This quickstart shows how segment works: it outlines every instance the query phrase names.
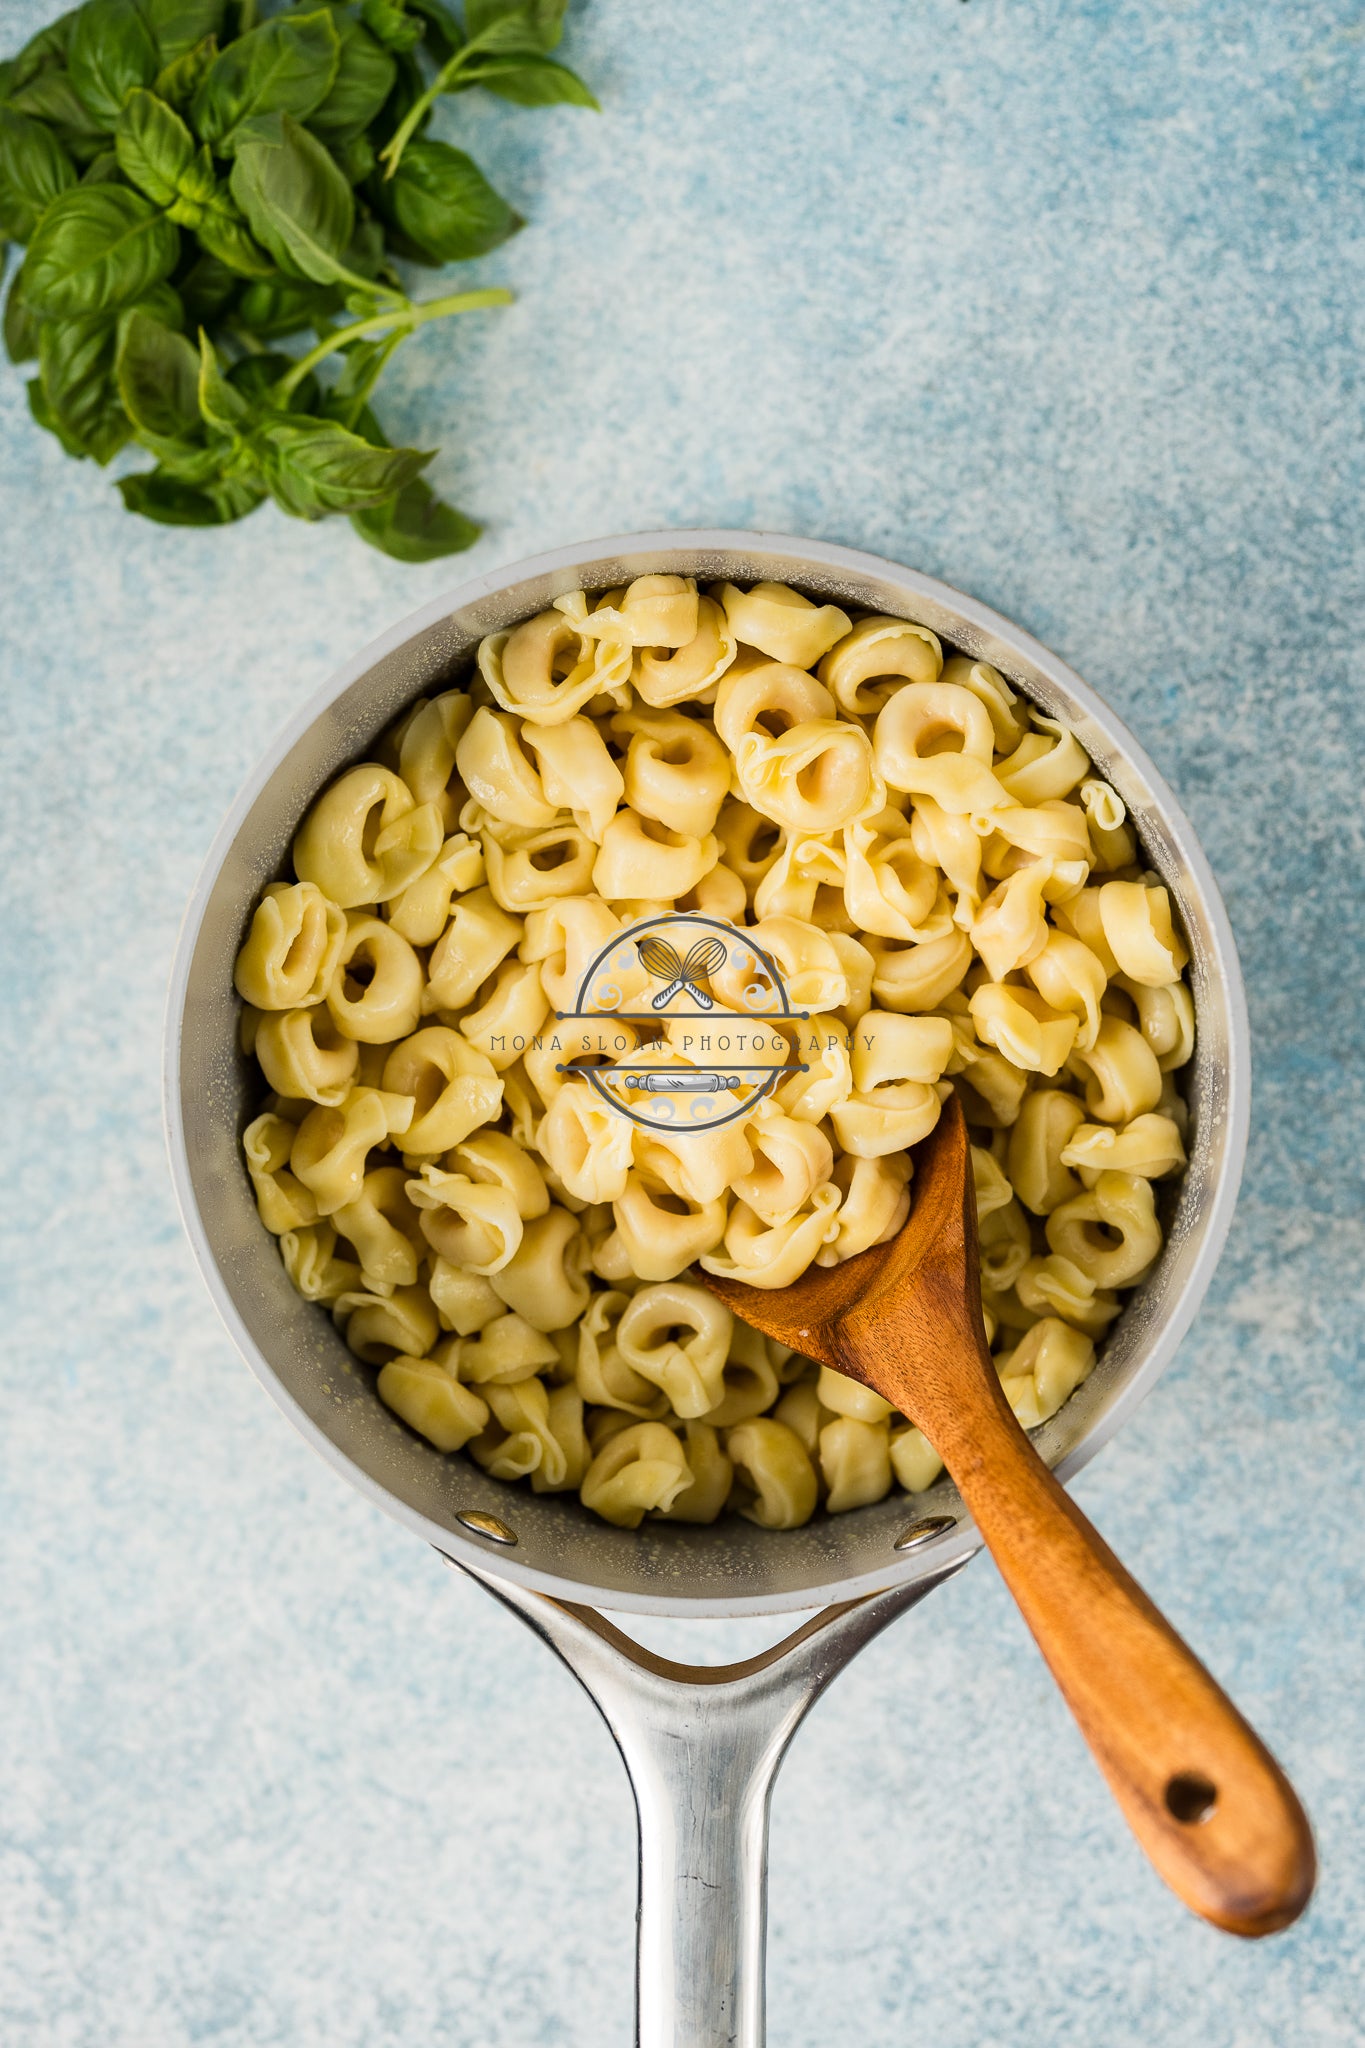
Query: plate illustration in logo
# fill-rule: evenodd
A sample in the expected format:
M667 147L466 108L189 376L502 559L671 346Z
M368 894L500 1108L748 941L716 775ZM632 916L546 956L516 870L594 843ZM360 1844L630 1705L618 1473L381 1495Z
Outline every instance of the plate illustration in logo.
M674 912L639 921L597 954L580 980L574 1011L556 1012L565 1057L559 1070L586 1078L610 1108L641 1125L671 1132L714 1129L749 1112L787 1076L805 1070L796 1028L810 1013L792 1009L778 964L741 928L691 912Z

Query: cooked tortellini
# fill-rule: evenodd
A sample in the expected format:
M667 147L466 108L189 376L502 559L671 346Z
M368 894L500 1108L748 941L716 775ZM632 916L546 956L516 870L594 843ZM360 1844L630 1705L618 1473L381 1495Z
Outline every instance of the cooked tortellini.
M914 1202L913 1152L956 1092L971 1132L984 1316L1006 1399L1026 1429L1052 1417L1089 1372L1110 1327L1162 1251L1162 1183L1184 1170L1188 1119L1176 1078L1194 1050L1187 949L1167 887L1146 866L1124 804L1064 725L1035 711L990 663L945 648L929 626L880 614L856 617L779 583L711 586L659 573L604 592L574 592L481 645L470 677L419 702L315 800L294 838L291 871L262 892L235 964L243 1037L268 1090L242 1141L254 1200L296 1290L328 1311L393 1415L441 1454L465 1453L496 1480L579 1495L587 1510L626 1530L652 1520L709 1524L728 1511L774 1532L934 1485L943 1463L924 1433L873 1392L766 1339L717 1303L695 1268L775 1289L890 1240ZM636 1120L595 1084L562 1029L592 968L640 924L672 913L743 931L780 978L786 1000L769 1042L780 1067L715 1124ZM618 975L611 1050L646 1084L690 1055L685 1021L664 1015L645 954ZM732 954L713 968L702 995L719 1019L752 1023L753 970Z

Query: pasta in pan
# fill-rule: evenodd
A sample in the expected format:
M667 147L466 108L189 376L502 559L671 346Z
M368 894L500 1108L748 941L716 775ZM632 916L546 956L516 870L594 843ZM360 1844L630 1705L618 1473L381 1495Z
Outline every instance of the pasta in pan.
M740 1325L697 1280L693 1266L773 1288L890 1239L910 1213L914 1147L956 1091L971 1129L984 1313L1005 1395L1025 1428L1051 1417L1092 1369L1098 1345L1162 1250L1158 1186L1185 1167L1186 1112L1175 1078L1194 1050L1186 951L1166 888L1146 867L1123 803L1062 724L1035 711L990 664L944 649L926 625L882 615L857 618L778 584L712 587L658 574L603 593L577 592L482 646L470 681L419 703L315 801L294 838L292 874L264 891L236 962L244 1035L269 1092L242 1141L253 1193L295 1288L329 1312L394 1414L442 1453L465 1452L493 1477L579 1498L608 1522L713 1521L729 1508L774 1531L931 1485L942 1468L931 1443L876 1395ZM760 947L788 998L765 1040L779 1068L764 1089L721 1075L733 1113L681 1129L621 1114L556 1035L592 964L643 920L694 913ZM714 943L687 954L645 943L621 981L614 1045L645 1089L689 1057L671 995L686 988L721 1020L749 1020L750 974Z

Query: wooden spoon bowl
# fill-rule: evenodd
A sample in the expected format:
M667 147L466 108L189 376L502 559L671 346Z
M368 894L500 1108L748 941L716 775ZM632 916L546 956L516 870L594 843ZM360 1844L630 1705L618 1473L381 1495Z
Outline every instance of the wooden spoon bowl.
M1009 1407L987 1343L981 1309L976 1212L966 1125L957 1097L951 1097L935 1130L916 1150L912 1213L896 1238L831 1268L812 1268L789 1288L764 1290L700 1271L698 1278L745 1323L874 1390L921 1428L943 1458L1138 1841L1163 1879L1190 1909L1229 1932L1257 1937L1287 1926L1302 1913L1312 1893L1316 1868L1312 1831L1293 1788L1253 1730L1090 1524L1039 1457Z

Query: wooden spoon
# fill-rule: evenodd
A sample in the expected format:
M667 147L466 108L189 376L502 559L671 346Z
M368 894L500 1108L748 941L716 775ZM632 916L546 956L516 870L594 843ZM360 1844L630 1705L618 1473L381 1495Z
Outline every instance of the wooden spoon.
M759 1330L873 1389L922 1429L943 1458L1132 1830L1161 1877L1190 1909L1223 1929L1244 1936L1262 1936L1294 1922L1312 1895L1316 1867L1312 1831L1292 1786L1245 1720L1092 1527L1036 1453L1005 1398L987 1343L981 1309L975 1200L965 1119L954 1096L931 1136L916 1150L912 1214L896 1238L831 1268L814 1268L785 1289L764 1290L701 1272L698 1277L735 1314Z

